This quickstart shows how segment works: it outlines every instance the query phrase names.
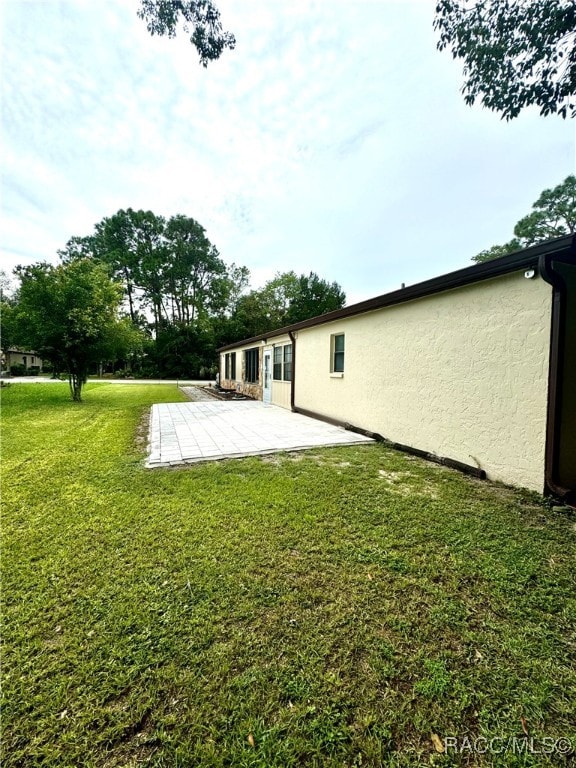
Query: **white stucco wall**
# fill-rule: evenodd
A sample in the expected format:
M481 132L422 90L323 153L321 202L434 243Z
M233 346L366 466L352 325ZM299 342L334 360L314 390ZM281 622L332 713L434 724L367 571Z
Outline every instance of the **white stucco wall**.
M544 461L551 310L551 287L540 278L528 279L520 272L297 332L295 405L379 433L391 440L483 468L491 479L542 491L544 484ZM345 332L345 372L340 378L330 374L330 335Z

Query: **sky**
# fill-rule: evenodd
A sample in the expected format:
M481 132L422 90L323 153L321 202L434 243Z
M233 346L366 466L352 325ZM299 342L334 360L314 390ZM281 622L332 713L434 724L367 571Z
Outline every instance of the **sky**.
M57 260L57 251L73 236L89 235L97 222L123 208L146 209L166 217L182 213L198 220L226 262L249 267L253 289L280 272L316 273L343 286L349 304L470 265L472 255L511 238L515 222L528 213L543 189L555 186L576 170L576 123L530 109L509 123L479 105L467 107L462 96L462 63L436 48L432 0L217 0L224 28L236 34L237 46L204 69L184 31L174 39L151 37L137 14L139 0L4 0L1 6L2 164L0 208L1 268L9 271L18 264Z

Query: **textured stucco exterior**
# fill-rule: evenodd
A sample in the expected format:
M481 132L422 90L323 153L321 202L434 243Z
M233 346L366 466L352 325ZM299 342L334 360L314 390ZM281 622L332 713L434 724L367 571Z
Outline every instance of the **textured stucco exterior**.
M392 306L297 331L295 406L381 434L393 441L483 468L489 478L543 492L552 288L539 277L525 279L521 271ZM345 333L345 370L342 375L330 374L330 335Z

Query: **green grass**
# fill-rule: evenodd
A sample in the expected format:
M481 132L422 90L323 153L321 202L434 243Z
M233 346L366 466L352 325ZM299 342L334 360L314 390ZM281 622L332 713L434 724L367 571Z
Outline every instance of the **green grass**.
M539 766L568 764L560 754L533 754L510 748L499 753L436 753L431 737L517 738L524 746L522 718L537 750L542 738L576 737L574 518L556 512L533 495L476 480L375 445L329 449L160 470L143 469L142 417L151 403L181 399L175 386L87 384L83 404L69 402L67 384L24 384L3 389L3 766L16 766L260 766Z

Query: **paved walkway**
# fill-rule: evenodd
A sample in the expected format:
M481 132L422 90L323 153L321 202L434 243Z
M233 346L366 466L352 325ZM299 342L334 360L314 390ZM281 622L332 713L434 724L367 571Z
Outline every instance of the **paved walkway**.
M203 401L214 402L215 396L206 391L206 386L190 386L179 386L180 389L191 401L196 402Z
M168 403L153 405L151 415L148 467L169 466L179 464L303 449L322 446L369 443L374 441L363 436L306 416L293 413L289 410L255 401L226 402L213 400L209 402Z

